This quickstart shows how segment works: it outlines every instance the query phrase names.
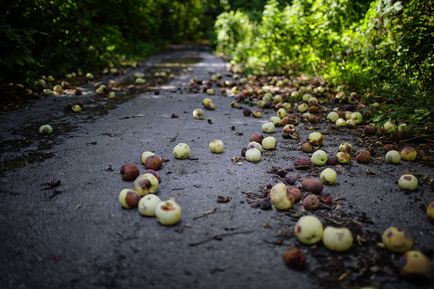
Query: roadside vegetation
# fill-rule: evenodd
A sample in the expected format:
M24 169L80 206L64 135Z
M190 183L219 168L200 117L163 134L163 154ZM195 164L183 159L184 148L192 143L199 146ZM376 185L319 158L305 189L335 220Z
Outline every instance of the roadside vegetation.
M328 0L296 0L285 3L281 1L269 0L264 7L261 17L256 17L257 13L240 9L228 11L219 15L215 24L217 39L217 51L231 59L233 64L239 64L243 72L262 75L298 75L303 74L323 80L340 89L340 101L372 103L380 103L378 111L372 116L372 121L381 125L390 120L431 131L434 101L433 93L434 49L434 1L403 1L381 0L370 1Z

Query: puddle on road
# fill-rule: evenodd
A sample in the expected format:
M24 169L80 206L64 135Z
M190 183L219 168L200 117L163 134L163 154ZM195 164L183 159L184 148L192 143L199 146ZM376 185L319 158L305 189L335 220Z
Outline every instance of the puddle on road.
M188 57L186 58L175 58L171 59L171 58L164 59L164 61L160 64L156 66L158 67L181 67L183 68L191 66L193 64L195 64L200 62L204 59L197 57Z
M14 139L5 140L0 142L0 147L2 147L2 153L0 165L0 172L3 172L24 167L34 163L41 162L53 156L54 154L51 150L56 145L62 143L64 139L60 136L64 136L77 127L64 120L61 122L51 122L55 128L51 135L40 135L38 132L41 121L29 124L24 127L18 129L12 133L18 137Z

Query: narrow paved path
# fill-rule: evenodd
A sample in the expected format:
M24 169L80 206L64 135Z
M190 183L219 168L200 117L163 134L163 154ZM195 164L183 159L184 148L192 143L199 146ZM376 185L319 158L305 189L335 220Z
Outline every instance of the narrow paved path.
M320 259L309 256L309 247L302 247L308 256L309 270L301 272L288 269L281 260L282 251L297 243L291 232L297 218L282 213L251 208L243 192L258 192L264 185L277 183L278 179L269 172L273 167L290 168L294 157L302 154L297 148L297 140L283 140L277 132L278 149L265 155L262 162L255 164L231 161L248 142L249 134L260 129L261 122L275 113L268 111L263 119L245 118L239 109L230 109L231 99L218 94L212 97L218 109L206 112L205 121L192 120L191 111L200 106L204 94L189 93L188 89L191 78L208 79L212 73L220 72L226 78L225 62L204 51L185 50L176 53L167 52L154 61L153 66L162 59L194 57L202 59L170 82L159 87L159 93L145 92L93 118L74 115L55 117L66 101L43 99L19 111L0 115L3 140L13 139L19 133L29 133L24 128L37 128L41 122L52 118L70 128L54 136L47 147L37 147L36 151L44 150L44 160L35 161L24 167L6 168L1 172L0 193L0 288L263 288L317 288L324 286L315 272L324 273ZM405 194L397 188L397 180L402 172L409 169L423 176L433 175L432 169L419 164L390 166L375 163L371 165L356 164L338 169L339 185L324 189L340 202L339 213L351 217L369 216L369 222L361 223L369 236L378 237L387 226L395 225L407 228L415 238L416 247L434 250L433 226L426 218L420 206L434 196L425 183L416 193ZM140 165L140 153L148 149L169 160L161 171L162 181L159 196L163 199L174 197L183 209L182 222L174 227L161 227L155 219L142 217L136 210L122 210L117 200L119 190L133 186L120 180L119 167L127 161ZM364 145L352 134L325 134L325 149L333 150L343 141L351 141L357 148ZM181 161L172 159L172 149L178 142L187 142L192 148L192 159ZM375 279L371 282L385 288L414 288L413 284L398 279L387 282ZM225 142L225 152L219 156L208 152L208 143L217 137ZM59 178L61 186L51 189L43 184ZM232 197L228 203L217 203L218 196ZM318 171L292 172L295 176L313 174ZM300 127L301 138L306 138L310 130ZM31 145L14 154L32 149ZM347 272L343 263L341 271L332 274ZM420 286L428 289L432 283ZM326 128L319 126L319 130L326 132Z

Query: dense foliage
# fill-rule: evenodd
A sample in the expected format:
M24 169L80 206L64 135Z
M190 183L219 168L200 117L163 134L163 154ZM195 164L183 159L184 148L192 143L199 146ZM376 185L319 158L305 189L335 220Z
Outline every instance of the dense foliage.
M186 1L158 0L87 0L80 1L66 0L39 0L35 1L17 0L15 1L2 1L0 5L1 14L0 19L0 48L2 52L0 56L0 82L29 80L44 73L62 75L78 68L87 69L96 68L102 65L112 65L126 57L136 56L140 57L150 53L163 44L204 38L220 9L220 1L190 0Z
M269 0L264 7L261 18L257 20L245 11L241 10L225 12L219 15L215 25L217 37L217 51L231 57L235 63L241 64L245 72L258 74L293 73L304 73L321 77L330 83L346 85L347 91L357 91L368 101L382 101L386 104L377 116L373 121L384 122L389 117L415 124L422 124L434 115L433 79L434 63L434 1L404 1L382 0L369 1L359 0L294 0L285 5L275 0Z

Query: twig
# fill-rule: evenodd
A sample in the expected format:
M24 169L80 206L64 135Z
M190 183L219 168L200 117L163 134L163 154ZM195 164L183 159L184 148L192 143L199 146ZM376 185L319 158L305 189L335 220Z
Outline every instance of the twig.
M215 213L217 210L217 208L213 208L215 209L209 210L200 215L193 217L193 220L196 220L205 216Z
M200 241L193 243L189 243L189 246L197 246L206 243L210 241L216 240L221 241L223 238L224 237L236 235L245 234L249 234L254 232L254 230L249 230L251 231L243 231L224 233L215 235L201 241Z

